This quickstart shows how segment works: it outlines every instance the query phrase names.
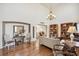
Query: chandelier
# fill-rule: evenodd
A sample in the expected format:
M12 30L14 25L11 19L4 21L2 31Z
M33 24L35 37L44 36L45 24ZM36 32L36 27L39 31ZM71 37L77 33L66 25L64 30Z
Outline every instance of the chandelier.
M52 10L50 10L48 15L47 19L52 20L57 17L55 15L54 16Z

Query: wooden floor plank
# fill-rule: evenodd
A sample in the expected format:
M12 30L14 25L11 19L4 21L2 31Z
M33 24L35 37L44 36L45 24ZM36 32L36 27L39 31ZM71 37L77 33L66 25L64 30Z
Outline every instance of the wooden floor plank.
M48 56L52 54L53 55L52 50L44 46L42 46L43 45L39 46L39 44L37 44L36 42L32 42L31 44L25 43L24 44L20 45L15 48L9 50L9 51L6 48L5 51L2 52L0 49L0 54L1 56ZM5 53L6 51L7 53ZM36 44L37 44L37 45ZM8 51L8 52L7 51Z
M31 44L27 43L26 43L16 46L16 48L12 48L8 51L7 49L2 50L4 49L0 49L0 56L53 56L53 55L52 51L53 53L52 49L46 47L42 45L39 45L38 41L34 42L31 42ZM79 55L79 48L77 48L76 51L77 55Z

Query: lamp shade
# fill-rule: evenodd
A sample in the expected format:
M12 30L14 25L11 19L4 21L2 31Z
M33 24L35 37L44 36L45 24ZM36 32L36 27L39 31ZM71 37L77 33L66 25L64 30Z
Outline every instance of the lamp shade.
M76 33L76 27L74 26L70 26L67 32L72 33Z

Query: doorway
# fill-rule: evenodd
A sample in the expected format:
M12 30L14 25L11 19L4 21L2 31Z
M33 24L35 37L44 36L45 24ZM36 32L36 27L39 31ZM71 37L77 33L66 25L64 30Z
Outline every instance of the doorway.
M40 35L41 36L47 37L47 25L43 25L39 24L36 26L36 37L37 39Z

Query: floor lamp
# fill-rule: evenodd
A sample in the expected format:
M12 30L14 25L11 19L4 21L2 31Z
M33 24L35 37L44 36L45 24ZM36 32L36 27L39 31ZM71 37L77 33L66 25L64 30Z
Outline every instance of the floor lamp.
M74 37L73 33L76 33L76 27L74 26L70 26L67 32L71 33L70 34L71 43L72 41L73 43Z

